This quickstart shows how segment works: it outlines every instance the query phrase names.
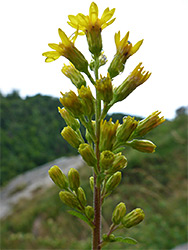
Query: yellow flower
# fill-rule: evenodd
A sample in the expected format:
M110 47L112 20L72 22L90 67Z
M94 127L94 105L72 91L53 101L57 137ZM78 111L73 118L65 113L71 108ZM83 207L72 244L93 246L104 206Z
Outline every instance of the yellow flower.
M51 62L57 60L60 56L64 56L65 57L71 62L72 62L75 67L80 71L87 73L88 71L88 63L83 54L74 46L74 42L71 41L64 32L60 29L58 29L59 35L62 41L62 42L58 44L52 43L48 44L50 48L54 49L56 51L52 51L44 52L42 55L46 57L46 62Z
M111 20L110 20L112 17L115 11L115 9L109 10L109 8L106 8L103 13L101 17L102 18L98 18L98 6L93 2L92 2L89 9L89 15L85 15L81 13L77 14L76 16L72 15L69 15L68 17L70 21L68 23L69 25L77 30L81 30L83 32L79 35L86 34L90 52L95 55L99 56L102 49L102 44L101 33L102 29L106 28L108 25L112 24L115 20L115 18Z
M114 89L114 96L112 102L115 103L123 100L139 86L142 84L150 77L151 73L143 71L143 68L145 67L141 67L141 64L143 63L139 63L136 67L131 73L125 80L121 85Z
M110 74L111 78L112 78L116 76L120 73L123 72L125 63L128 58L138 51L143 42L143 40L141 40L138 42L133 46L131 45L133 44L128 41L129 36L129 32L127 32L127 33L121 41L120 39L120 31L117 33L115 33L115 42L117 51L112 61L108 70L108 71Z

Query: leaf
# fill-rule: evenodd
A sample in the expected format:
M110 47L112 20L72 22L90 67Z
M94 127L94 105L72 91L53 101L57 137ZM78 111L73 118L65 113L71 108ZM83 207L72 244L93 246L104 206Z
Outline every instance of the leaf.
M91 227L94 228L94 225L88 220L86 216L76 211L72 210L68 210L68 213L79 218L85 222Z
M120 237L114 237L116 238L112 241L115 242L122 242L130 244L137 244L137 241L134 239L130 237L124 237L126 238Z

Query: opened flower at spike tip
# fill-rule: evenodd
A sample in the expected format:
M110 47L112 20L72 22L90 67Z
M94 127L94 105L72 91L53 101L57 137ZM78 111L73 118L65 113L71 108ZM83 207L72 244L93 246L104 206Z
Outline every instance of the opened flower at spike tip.
M110 73L111 78L113 78L122 72L123 72L125 65L126 62L129 57L136 53L142 44L143 42L143 40L138 41L134 46L133 46L131 42L128 41L129 36L129 32L127 32L127 33L121 41L120 38L120 31L117 33L115 33L115 42L117 51L108 69L109 75Z
M87 74L88 72L88 63L83 54L74 46L74 42L77 36L76 34L72 42L70 38L66 37L68 36L60 29L58 29L59 35L61 39L62 42L58 44L52 43L50 43L48 44L50 48L54 49L56 51L52 51L44 52L42 55L46 57L46 62L51 62L57 60L60 56L64 56L66 58L74 65L76 69Z
M81 30L82 31L82 35L86 34L90 52L96 56L99 56L101 52L102 48L102 44L101 31L109 25L113 23L116 19L111 19L115 11L115 7L111 10L108 8L105 9L101 17L102 18L98 18L98 6L93 2L92 2L89 9L89 15L85 15L81 13L77 14L76 16L72 15L69 15L68 17L70 21L68 23L69 25L77 30Z

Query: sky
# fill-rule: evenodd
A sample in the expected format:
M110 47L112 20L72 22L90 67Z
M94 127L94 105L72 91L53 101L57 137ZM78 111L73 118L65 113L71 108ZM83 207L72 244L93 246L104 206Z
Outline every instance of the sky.
M134 45L138 40L145 39L138 52L128 59L123 73L115 78L113 82L115 87L120 85L123 81L137 65L141 61L145 70L152 72L151 78L140 86L124 101L116 104L111 108L110 112L117 112L128 113L132 115L146 116L150 115L153 111L160 110L165 118L172 119L175 115L175 110L180 107L188 105L187 90L188 80L187 76L188 70L188 65L187 61L188 55L188 34L187 30L188 18L188 0L96 0L95 2L99 8L99 18L106 7L112 8L116 8L114 16L116 20L114 23L102 31L103 43L104 52L108 59L108 64L101 68L100 73L105 77L109 65L116 51L114 40L114 34L120 30L122 38L130 30L129 40ZM30 96L38 94L48 95L56 97L60 97L60 91L65 92L72 90L76 91L70 80L62 74L61 69L64 63L68 64L68 61L62 57L56 61L51 63L44 63L45 59L42 55L43 52L51 50L48 46L48 43L60 43L58 32L59 27L69 36L75 31L67 23L69 14L75 15L80 12L87 15L89 11L89 7L92 1L86 0L71 0L67 1L61 0L5 0L0 2L0 10L1 36L0 43L1 47L0 74L0 91L5 95L9 93L13 90L18 90L22 97ZM76 41L75 46L84 54L89 62L92 56L88 53L88 47L85 37L79 37Z

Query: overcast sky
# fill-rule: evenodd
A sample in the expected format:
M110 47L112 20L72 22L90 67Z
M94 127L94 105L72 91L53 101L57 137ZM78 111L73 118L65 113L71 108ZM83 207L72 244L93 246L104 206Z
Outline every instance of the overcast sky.
M150 79L141 86L136 89L128 98L121 103L115 105L110 111L128 113L134 115L147 116L155 110L161 110L163 115L167 118L173 118L175 114L175 110L181 106L187 106L188 81L187 77L188 71L188 35L187 31L188 17L188 0L96 0L99 10L100 17L105 7L116 8L115 16L117 21L102 31L103 39L103 49L108 58L109 64L116 51L114 40L114 34L120 30L122 38L130 30L129 40L134 44L144 38L144 42L139 51L128 60L124 71L120 76L116 77L113 83L116 87L123 81L139 62L143 62L146 71L152 72ZM67 23L69 13L75 15L80 12L87 14L92 1L84 0L71 0L67 1L61 0L1 0L0 7L1 12L0 16L1 32L0 89L3 94L9 93L14 89L18 90L22 97L34 95L38 93L51 96L60 97L60 91L65 92L71 89L75 90L73 86L70 82L61 72L63 63L67 63L66 59L62 57L56 61L51 63L45 63L41 53L50 50L47 43L59 43L58 28L60 28L66 32L69 37L74 31ZM87 50L87 44L84 37L80 37L76 42L76 46L85 54L89 62L91 58ZM108 64L101 72L103 76L106 75L106 71Z

